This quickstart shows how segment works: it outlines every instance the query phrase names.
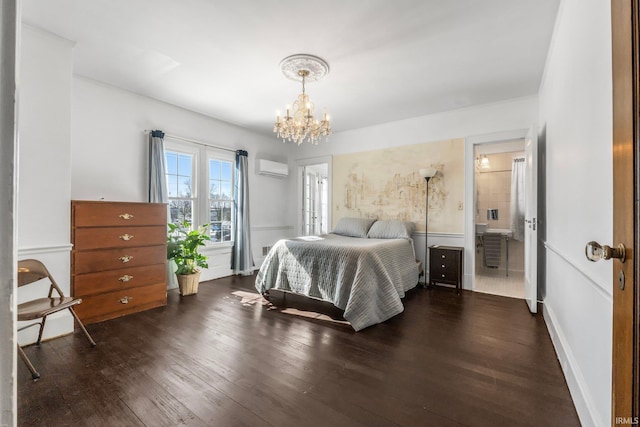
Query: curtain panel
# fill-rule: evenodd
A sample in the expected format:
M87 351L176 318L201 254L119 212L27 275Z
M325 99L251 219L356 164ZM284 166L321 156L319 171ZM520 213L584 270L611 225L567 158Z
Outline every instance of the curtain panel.
M524 241L525 199L525 180L525 165L524 158L514 158L512 165L511 187L510 210L510 227L513 233L513 239L519 241Z
M149 203L168 203L168 198L166 176L166 168L164 150L164 133L159 130L152 130L149 135L149 186Z
M251 275L253 272L254 263L251 246L249 214L248 162L248 153L244 150L236 150L236 174L234 198L235 208L233 237L234 243L231 260L231 268L234 272L234 274Z

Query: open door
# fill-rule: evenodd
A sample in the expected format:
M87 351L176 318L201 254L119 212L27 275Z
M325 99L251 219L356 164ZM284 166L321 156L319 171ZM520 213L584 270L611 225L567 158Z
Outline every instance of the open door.
M639 249L638 211L640 168L639 164L640 90L640 0L612 0L613 108L613 242L617 249L619 244L626 246L625 255L622 259L611 256L613 263L613 278L612 389L612 425L637 425L640 414L640 367L639 356L640 334L640 297L637 287L639 276L639 265L634 261Z
M311 235L326 234L328 231L328 172L328 164L317 164L302 166L302 235Z
M527 134L525 141L525 240L525 271L524 275L525 297L526 302L531 313L537 313L537 135L535 127L532 127Z

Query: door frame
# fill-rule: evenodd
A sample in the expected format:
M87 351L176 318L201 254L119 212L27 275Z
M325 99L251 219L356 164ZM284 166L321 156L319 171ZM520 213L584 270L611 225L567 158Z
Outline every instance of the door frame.
M613 244L624 243L628 251L628 261L623 263L614 259L612 280L613 294L612 369L612 425L637 423L640 415L640 297L638 287L640 276L640 263L635 261L635 254L639 251L640 231L638 225L639 208L637 202L640 192L640 167L639 163L640 133L640 0L611 0L613 103ZM625 291L619 288L618 280L621 271L626 277Z
M464 203L465 207L464 214L464 245L465 249L464 270L464 276L463 289L475 290L475 215L476 195L474 189L474 178L475 146L479 145L504 142L525 138L529 129L527 128L478 135L465 138L464 161L464 183L465 187L464 198Z
M332 157L331 155L300 159L295 160L296 186L296 208L295 217L296 231L295 235L303 235L303 223L301 214L303 207L302 201L304 184L302 174L303 166L326 163L328 166L327 176L328 174L328 180L327 184L328 188L328 208L327 229L332 230Z
M0 199L4 200L0 213L0 235L3 236L0 242L0 301L4 306L0 308L0 336L3 340L3 345L0 351L0 425L13 426L17 424L17 353L16 349L17 337L16 301L17 297L17 231L18 151L19 142L18 133L19 72L21 33L21 3L16 0L9 0L0 2L0 56L0 137L0 168L3 172L0 182Z

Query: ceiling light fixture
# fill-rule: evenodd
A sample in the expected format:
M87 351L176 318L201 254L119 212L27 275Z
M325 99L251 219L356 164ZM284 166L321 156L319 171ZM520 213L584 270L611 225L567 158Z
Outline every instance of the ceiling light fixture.
M278 111L273 131L285 142L292 141L299 145L306 141L316 145L322 136L328 137L331 133L330 121L325 108L322 120L318 121L314 116L314 106L305 91L305 83L318 81L329 72L329 67L326 61L316 56L304 54L297 54L284 58L279 65L285 77L302 83L302 92L293 104L292 114L290 105L286 105L286 114L282 119Z
M483 169L490 169L490 165L489 158L485 155L481 155L480 158L480 168Z

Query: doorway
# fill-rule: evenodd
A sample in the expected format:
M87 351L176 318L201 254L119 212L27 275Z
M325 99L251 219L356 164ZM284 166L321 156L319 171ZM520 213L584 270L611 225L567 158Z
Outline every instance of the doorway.
M302 221L303 227L302 234L306 236L324 234L328 233L328 222L329 218L328 209L328 163L315 164L302 166L302 200L303 198Z
M535 126L530 128L475 136L465 138L465 258L464 265L466 289L524 299L531 313L537 313L536 261L537 251L531 251L532 242L537 242L537 214L536 216L537 186L531 185L537 178L537 142ZM512 166L504 165L504 159L496 158L494 170L502 170L504 174L513 169L513 158L525 157L523 192L525 216L516 219L515 224L525 230L516 230L511 221L511 183L502 183L494 190L489 189L487 198L478 200L478 190L483 191L477 185L481 179L488 181L498 181L497 176L489 179L490 173L484 178L479 177L483 162L488 173L492 168L490 155L505 154L507 152ZM523 234L522 250L513 244L516 231ZM513 292L515 286L510 286L509 281L517 281L520 286L521 278L523 283L522 287L518 286L518 293ZM487 169L484 156L488 157L489 166ZM485 261L485 246L488 253L487 261ZM500 219L507 219L506 223L501 225ZM507 248L509 261L507 266Z
M331 229L331 201L332 193L331 188L332 160L330 156L324 156L306 159L296 160L297 172L297 187L296 234L307 236L312 235L327 234Z
M475 231L474 236L475 250L474 291L522 299L525 299L524 274L524 154L524 138L511 141L486 143L474 145L474 182L475 196L474 213Z

